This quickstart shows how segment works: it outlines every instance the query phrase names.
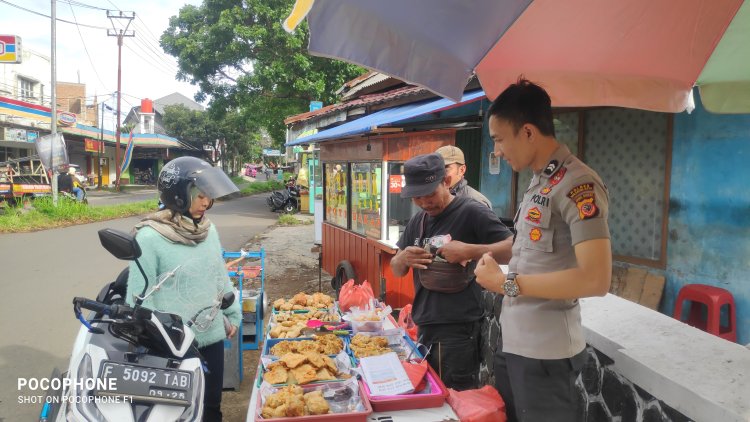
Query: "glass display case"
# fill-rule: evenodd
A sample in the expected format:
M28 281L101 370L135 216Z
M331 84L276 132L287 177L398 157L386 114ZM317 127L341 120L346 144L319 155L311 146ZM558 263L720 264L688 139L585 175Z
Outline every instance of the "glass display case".
M388 222L388 231L384 237L383 240L390 244L395 244L399 239L411 217L419 211L418 207L414 205L412 200L407 198L402 198L400 195L404 183L403 170L403 162L393 162L388 164L388 198L387 202L388 206L387 214Z
M352 213L351 230L355 232L371 238L381 239L381 187L382 167L382 163L352 163L350 168L351 192L351 207Z
M348 223L349 208L348 199L348 183L347 178L349 163L326 163L324 168L325 178L325 221L347 229L349 228Z

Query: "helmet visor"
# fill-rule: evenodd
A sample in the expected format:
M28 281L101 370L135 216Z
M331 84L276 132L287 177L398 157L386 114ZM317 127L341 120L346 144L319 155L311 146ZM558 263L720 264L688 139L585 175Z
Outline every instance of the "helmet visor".
M214 167L207 167L196 171L192 175L195 179L195 186L205 195L211 199L217 199L222 197L240 191L237 187L225 173L220 168Z

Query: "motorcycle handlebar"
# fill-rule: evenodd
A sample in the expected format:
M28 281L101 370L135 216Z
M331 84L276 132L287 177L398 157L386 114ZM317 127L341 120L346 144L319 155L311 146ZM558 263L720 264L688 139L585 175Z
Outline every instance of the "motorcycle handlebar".
M109 305L90 299L79 297L75 297L73 301L74 307L86 309L109 316L113 318L121 318L132 314L132 308L126 305Z

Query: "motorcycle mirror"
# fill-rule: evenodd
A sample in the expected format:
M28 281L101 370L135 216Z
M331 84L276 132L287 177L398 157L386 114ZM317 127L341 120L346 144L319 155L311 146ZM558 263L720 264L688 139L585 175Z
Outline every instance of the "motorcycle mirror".
M137 242L134 237L121 231L109 228L106 228L98 231L100 241L103 247L115 257L122 260L134 260L140 257L142 252Z
M233 304L235 300L235 296L233 292L228 292L223 296L220 308L223 310L228 308Z

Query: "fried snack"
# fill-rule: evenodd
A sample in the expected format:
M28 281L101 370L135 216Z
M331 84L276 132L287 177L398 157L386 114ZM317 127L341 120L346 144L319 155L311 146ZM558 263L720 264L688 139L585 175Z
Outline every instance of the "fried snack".
M274 309L278 309L287 302L282 298L278 299L273 302L273 307Z
M296 347L292 344L296 342L282 341L271 347L270 352L273 355L279 357L283 356L284 354L293 352Z
M300 387L296 386L288 386L281 389L276 393L270 395L266 398L266 402L261 411L261 415L264 419L268 419L288 416L291 413L296 416L300 416L304 415L304 404L303 391ZM299 399L303 404L302 414L298 414ZM290 405L296 406L290 410Z
M316 368L320 368L326 365L325 361L320 353L312 352L307 352L303 355L308 359L306 360Z
M301 292L294 295L290 300L278 299L273 302L274 309L283 311L294 310L314 310L332 307L334 300L333 298L322 293L317 293L310 295Z
M318 350L322 353L332 355L338 354L343 348L343 340L337 336L332 334L321 334L314 337L317 342L319 346Z
M326 400L323 398L322 391L318 390L303 395L304 401L310 415L317 415L326 414L330 412L330 408Z
M321 368L316 371L316 381L334 380L337 378L326 368Z
M350 347L354 353L355 357L359 358L363 357L380 355L393 351L388 346L388 342L387 338L378 336L369 336L358 334L352 338Z
M286 366L286 367L291 369L296 368L307 361L308 357L304 355L296 353L287 353L280 358L280 362L283 362Z
M333 373L337 373L338 372L338 368L334 360L328 356L324 355L322 357L326 368Z
M268 366L267 371L263 376L264 381L268 382L272 384L280 384L287 383L288 376L287 367L281 362L275 362Z
M270 354L280 357L287 353L296 353L305 354L309 352L313 352L333 355L337 354L343 350L343 341L337 336L330 334L316 336L314 340L286 341L282 341L271 347Z
M306 414L305 409L305 403L302 395L298 394L289 397L287 401L286 416L291 417L303 416Z
M307 384L317 379L317 372L315 368L311 365L306 363L296 368L291 370L298 384L302 385Z

